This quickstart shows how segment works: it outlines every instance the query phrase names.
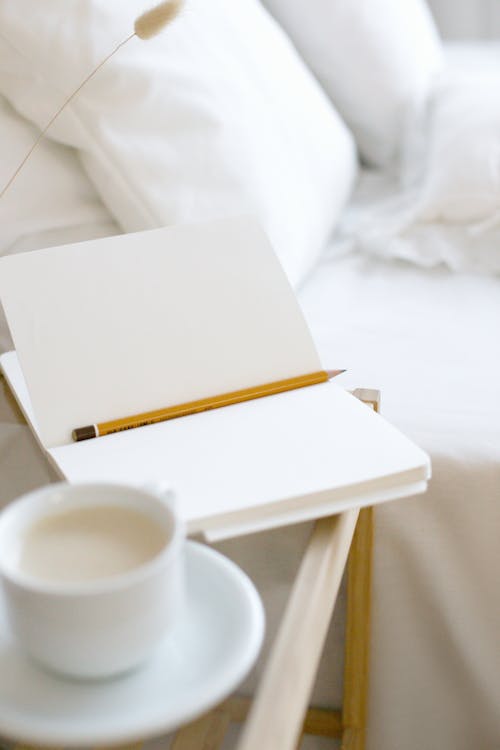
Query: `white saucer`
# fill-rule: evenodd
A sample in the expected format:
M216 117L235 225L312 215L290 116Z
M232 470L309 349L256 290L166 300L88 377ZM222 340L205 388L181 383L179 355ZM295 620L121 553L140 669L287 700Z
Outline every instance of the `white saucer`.
M64 746L103 745L136 741L167 732L205 712L229 695L247 673L257 657L263 639L264 619L261 601L252 583L236 565L212 549L189 541L186 548L188 602L173 631L148 663L135 672L114 680L98 682L79 682L59 678L43 671L27 658L8 634L2 601L0 608L0 735L27 743Z

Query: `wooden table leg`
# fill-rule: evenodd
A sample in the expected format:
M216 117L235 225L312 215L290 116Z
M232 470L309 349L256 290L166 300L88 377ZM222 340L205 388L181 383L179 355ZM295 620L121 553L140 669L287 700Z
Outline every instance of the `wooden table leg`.
M342 721L344 730L342 746L343 750L364 750L367 718L370 631L371 590L372 580L373 521L373 508L364 508L360 513L351 548L348 565L347 598L344 679Z
M358 510L351 510L342 514L317 521L298 573L272 650L239 743L238 750L294 750L297 745L328 627L342 578L358 515Z
M342 750L364 750L366 737L368 692L372 573L374 522L374 509L369 507L360 511L356 530L350 552L348 568L346 627L343 701L342 712L343 733L342 738ZM352 394L376 411L380 411L381 394L379 390L358 388Z

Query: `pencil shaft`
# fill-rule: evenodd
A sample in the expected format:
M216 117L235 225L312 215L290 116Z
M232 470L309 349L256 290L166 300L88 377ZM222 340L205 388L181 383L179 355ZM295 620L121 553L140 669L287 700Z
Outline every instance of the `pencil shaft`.
M138 427L156 423L250 400L328 381L330 374L326 371L319 371L304 375L238 390L215 396L187 402L182 404L97 424L97 435L101 436ZM79 428L75 433L86 428Z

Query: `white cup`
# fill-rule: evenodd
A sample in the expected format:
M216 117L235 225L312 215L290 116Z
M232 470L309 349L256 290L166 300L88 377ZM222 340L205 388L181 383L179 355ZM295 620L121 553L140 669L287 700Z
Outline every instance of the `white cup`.
M31 492L8 506L0 515L0 574L4 591L8 617L12 632L28 653L45 667L67 676L82 678L98 678L109 677L132 669L143 662L165 636L184 603L184 527L174 510L172 493L158 488L142 488L103 483L59 483ZM152 559L126 572L89 581L71 582L42 579L33 574L27 575L20 567L21 551L28 532L39 520L75 509L100 507L104 505L138 511L165 529L165 544Z

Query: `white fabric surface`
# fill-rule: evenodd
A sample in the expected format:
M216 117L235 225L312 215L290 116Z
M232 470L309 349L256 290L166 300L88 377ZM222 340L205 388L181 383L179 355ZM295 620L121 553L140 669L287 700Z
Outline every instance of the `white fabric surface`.
M452 0L428 0L429 5L444 39L455 39L459 40L470 39L485 41L499 37L500 29L500 5L494 0Z
M179 18L159 36L147 42L134 38L115 55L83 89L49 132L55 139L79 148L84 165L106 204L124 231L134 231L178 223L251 213L256 214L269 236L293 284L299 281L313 265L330 236L351 189L357 167L354 143L344 124L277 24L255 0L191 0ZM135 17L145 8L144 0L110 3L103 0L88 0L68 6L67 0L53 0L48 7L37 0L7 0L0 4L0 89L20 112L42 127L93 67L120 41L130 34Z
M406 176L407 180L421 172L422 180L418 187L416 220L427 223L444 221L469 226L472 231L497 223L500 218L500 108L497 92L500 87L500 45L475 46L476 51L481 49L481 54L471 55L471 44L454 45L447 49L447 64L441 80L435 87L429 102L428 113L417 137L420 141L413 154L409 153L406 167L410 174ZM417 163L411 165L412 157Z
M434 81L442 67L443 55L438 33L425 0L327 0L263 0L265 4L288 32L299 50L353 131L362 154L367 162L379 166L392 164L404 146L407 133L414 117L421 111Z
M71 149L43 139L31 158L0 202L0 255L51 246L59 243L59 233L70 241L100 236L105 233L118 232L83 171L75 152ZM0 190L2 189L36 139L39 131L18 115L4 98L0 96Z
M423 221L477 222L491 220L497 213L500 218L500 102L496 92L500 89L500 63L495 75L491 77L479 75L452 81L436 92L430 124L428 162L422 192L419 215Z
M301 300L326 365L350 368L343 379L346 386L381 387L383 414L431 454L434 475L426 496L383 506L376 510L376 533L369 750L395 750L495 748L500 745L500 595L498 586L500 509L500 401L497 396L500 379L500 279L451 273L444 269L421 270L407 264L353 256L330 261L317 268L302 293Z
M497 40L490 40L484 39L479 42L477 41L447 41L445 47L445 57L447 66L451 66L457 75L479 73L489 68L493 71L498 68L500 61L500 48Z
M119 229L102 204L84 173L74 150L43 139L24 169L0 201L0 255L20 252L119 233ZM39 134L36 129L16 113L4 98L0 96L0 190L2 189ZM0 308L0 352L12 348L11 340L3 314Z
M340 220L335 241L328 248L329 255L338 255L355 249L368 255L391 259L401 259L423 268L445 266L454 271L487 274L500 274L500 224L495 213L491 221L477 222L464 222L422 221L416 216L421 196L417 187L401 188L399 180L390 175L374 171L364 170L361 174L354 193L352 201Z
M345 215L340 232L346 245L374 255L406 259L425 267L443 264L454 270L494 274L500 273L500 107L497 93L500 86L500 45L453 44L447 51L446 75L435 89L426 116L415 122L413 134L407 145L402 181L386 173L375 172L363 174L354 208Z

